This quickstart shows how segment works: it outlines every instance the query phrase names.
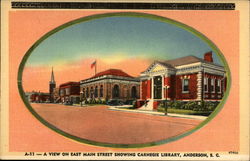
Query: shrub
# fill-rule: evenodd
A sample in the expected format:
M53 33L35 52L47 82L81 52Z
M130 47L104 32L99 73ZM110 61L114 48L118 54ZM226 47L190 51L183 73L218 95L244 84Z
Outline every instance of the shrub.
M102 100L102 104L106 104L106 100Z
M159 112L165 112L165 108L163 107L158 107L157 110Z
M215 109L219 103L219 102L206 101L202 101L202 103L201 101L199 106L198 104L198 109L194 109L196 110L203 111L211 111L215 110Z
M196 109L198 104L196 102L192 101L191 101L189 102L188 102L183 105L183 109L189 110L193 110L195 107Z
M215 109L219 103L220 102L204 101L200 102L194 101L190 101L186 102L182 101L162 101L159 106L158 108L159 110L160 111L166 107L168 108L179 109L187 110L200 111L211 111L215 110Z
M84 104L88 104L90 102L86 99L83 100Z
M128 108L131 109L136 109L137 107L137 101L133 101L132 103L132 107Z
M102 104L102 101L99 97L96 101L97 104Z
M180 101L174 101L172 104L172 108L179 109L183 109L184 102Z
M96 103L95 99L90 99L89 104L95 104Z

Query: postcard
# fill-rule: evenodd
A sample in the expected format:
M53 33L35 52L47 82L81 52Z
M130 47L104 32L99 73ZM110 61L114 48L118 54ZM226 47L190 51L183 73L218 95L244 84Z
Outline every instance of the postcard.
M129 2L105 1L24 1L2 1L1 32L1 151L1 159L39 159L102 160L249 160L249 3L245 1L219 1L215 2L195 1L170 1L155 2L145 1Z

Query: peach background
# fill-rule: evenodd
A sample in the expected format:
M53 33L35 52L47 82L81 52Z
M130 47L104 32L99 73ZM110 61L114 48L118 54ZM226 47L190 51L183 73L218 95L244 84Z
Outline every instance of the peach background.
M9 152L39 151L96 151L152 151L177 151L181 152L186 151L239 151L239 13L236 11L145 11L141 10L139 11L133 10L133 12L141 12L150 13L170 18L186 24L194 28L205 35L217 45L224 55L230 67L232 76L232 81L230 93L226 103L224 107L213 120L197 131L190 135L176 141L158 146L136 149L118 149L92 146L76 142L66 138L49 129L38 121L28 110L23 103L19 95L17 85L17 76L18 68L22 58L29 48L42 36L49 31L69 21L92 14L109 12L104 10L100 11L78 11L10 11L9 16L9 63L9 106Z

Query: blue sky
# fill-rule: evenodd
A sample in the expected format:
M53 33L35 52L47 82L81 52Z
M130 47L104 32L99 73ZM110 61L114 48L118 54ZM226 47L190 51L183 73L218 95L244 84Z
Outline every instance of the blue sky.
M53 66L57 64L68 62L72 62L83 59L90 58L108 58L112 59L112 56L119 55L125 59L128 58L146 58L154 60L165 60L177 58L189 55L193 55L202 58L204 53L212 50L208 45L199 38L189 32L174 25L154 20L144 18L128 17L110 17L108 18L103 18L77 24L66 28L52 35L41 43L32 53L27 62L26 66ZM213 54L214 60L216 64L221 64L219 60L215 54Z

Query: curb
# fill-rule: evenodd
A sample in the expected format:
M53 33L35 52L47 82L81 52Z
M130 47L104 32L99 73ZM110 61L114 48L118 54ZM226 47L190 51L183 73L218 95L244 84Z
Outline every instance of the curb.
M175 117L184 118L192 119L203 120L207 119L209 117L204 116L190 115L178 114L172 113L168 113L166 116L164 113L160 112L149 111L141 110L135 110L125 109L121 109L113 107L109 107L108 110L119 111L129 112L136 113L141 113L154 115L163 116Z

